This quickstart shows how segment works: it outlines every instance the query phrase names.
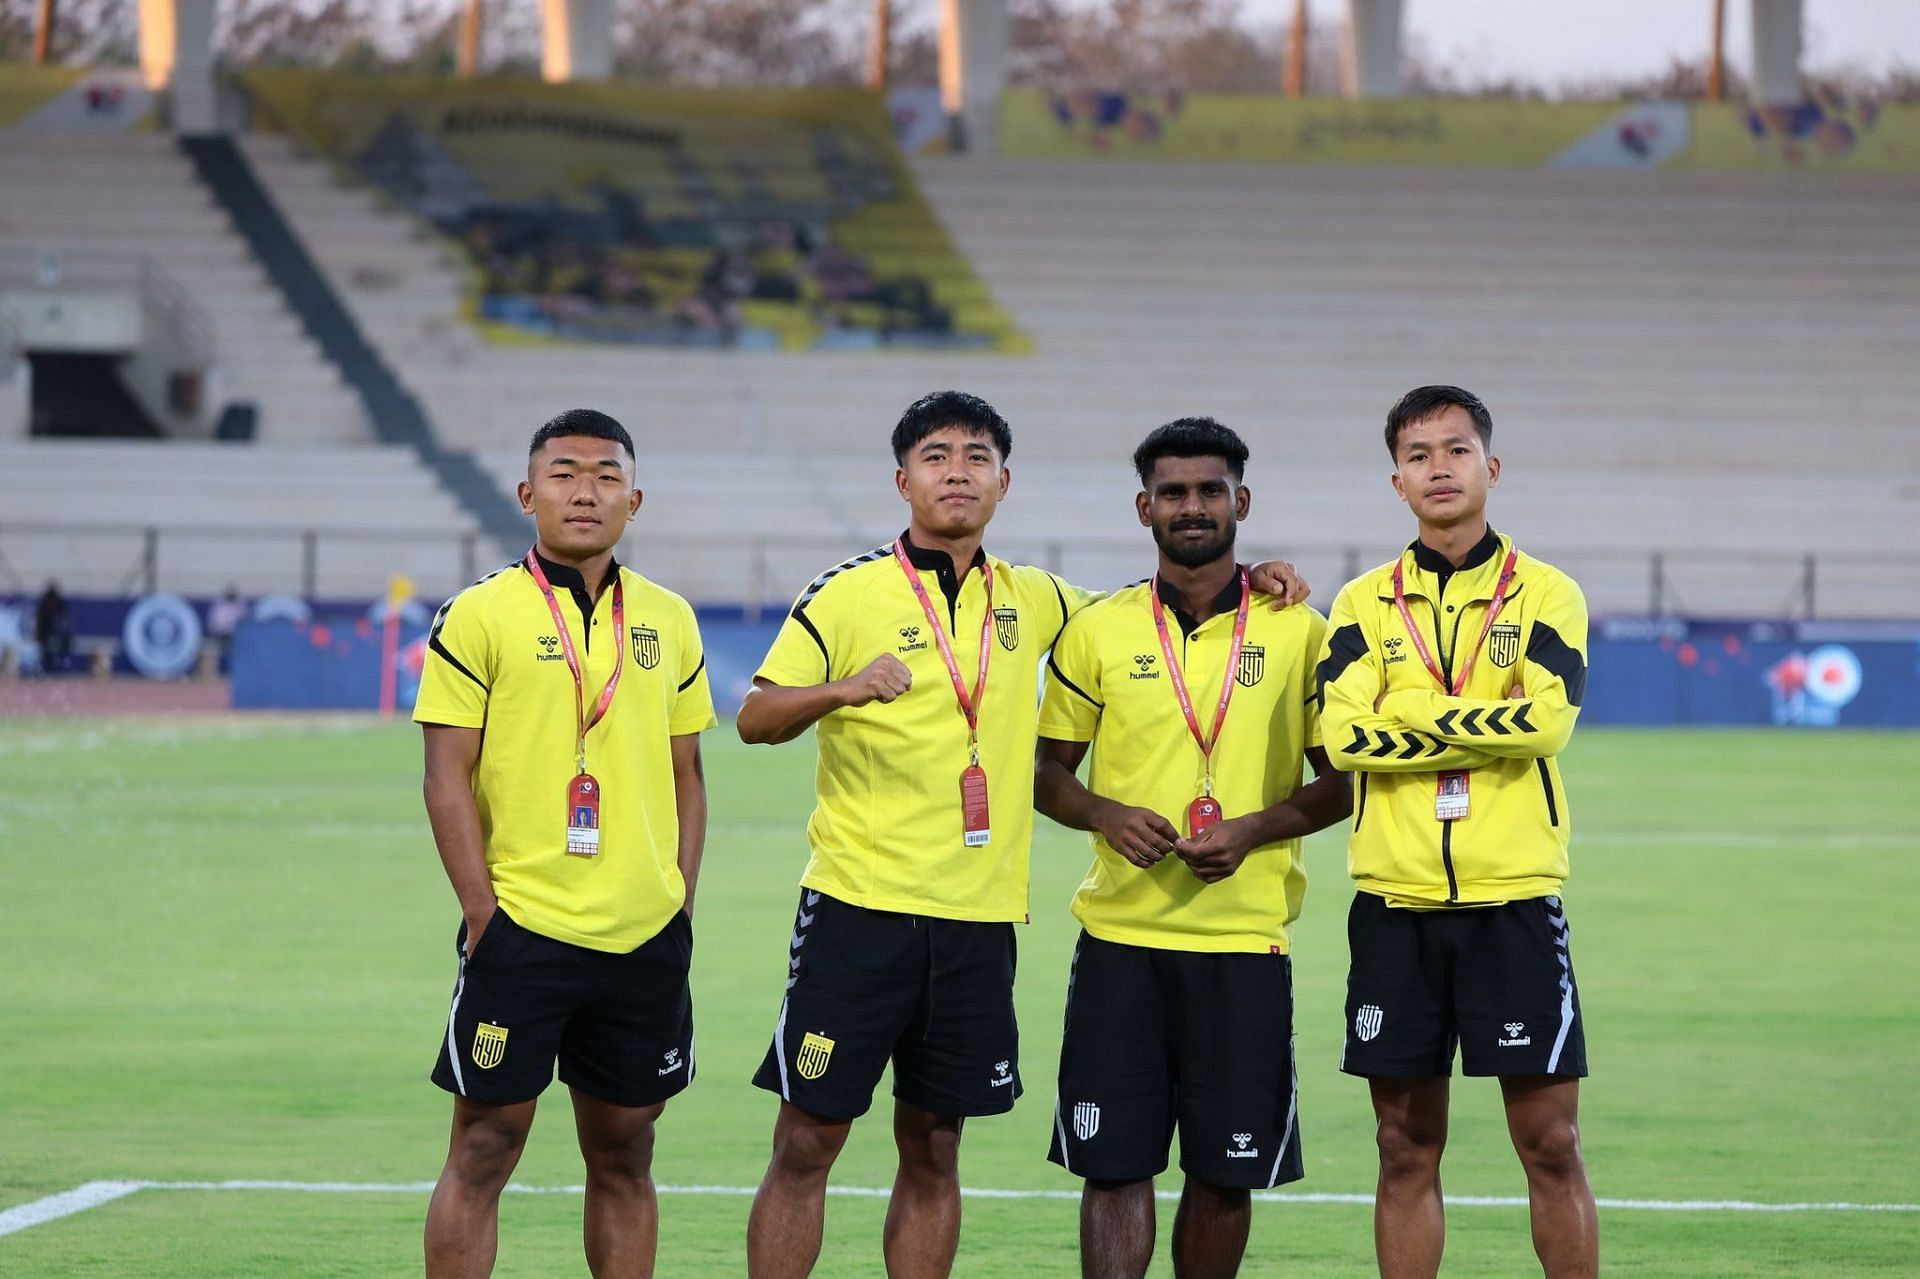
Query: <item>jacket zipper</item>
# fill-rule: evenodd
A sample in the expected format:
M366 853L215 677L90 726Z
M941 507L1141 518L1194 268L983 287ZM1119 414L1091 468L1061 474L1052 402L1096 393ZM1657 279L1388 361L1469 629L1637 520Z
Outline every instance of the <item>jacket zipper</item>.
M1557 828L1559 824L1554 790L1546 757L1536 757L1536 763L1544 794L1550 826Z

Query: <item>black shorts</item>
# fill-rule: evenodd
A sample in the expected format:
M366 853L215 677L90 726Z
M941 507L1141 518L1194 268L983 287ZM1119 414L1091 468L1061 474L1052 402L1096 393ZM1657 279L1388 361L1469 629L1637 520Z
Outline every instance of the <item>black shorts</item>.
M1380 897L1362 891L1353 898L1348 924L1351 962L1346 1009L1347 1031L1340 1069L1359 1076L1417 1078L1451 1075L1455 1043L1460 1045L1463 1073L1470 1076L1587 1075L1581 1008L1570 957L1568 926L1559 897L1538 898L1485 907L1421 910L1391 907Z
M620 954L591 950L534 933L517 923L501 907L486 927L471 959L464 956L465 925L459 931L460 969L432 1081L447 1091L482 1101L511 1104L536 1098L552 1080L557 1057L561 1082L616 1105L642 1107L662 1102L687 1087L695 1071L689 974L693 927L684 912L676 912L660 932L632 952Z
M1176 1123L1180 1133L1181 1167L1193 1179L1217 1186L1256 1189L1298 1180L1304 1174L1297 1117L1290 959L1287 955L1174 951L1106 942L1082 932L1070 972L1051 1161L1086 1179L1136 1182L1164 1171Z
M888 1060L892 1060L896 1099L948 1117L1006 1113L1022 1091L1018 1068L1018 1033L1012 994L1017 959L1013 924L962 921L865 909L803 888L791 940L787 986L771 1045L752 1082L813 1115L847 1121L865 1113Z

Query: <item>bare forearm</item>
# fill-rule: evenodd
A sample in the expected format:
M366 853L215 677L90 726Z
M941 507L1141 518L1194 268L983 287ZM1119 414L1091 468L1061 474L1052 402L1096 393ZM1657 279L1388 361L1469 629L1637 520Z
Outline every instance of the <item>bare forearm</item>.
M1056 761L1048 760L1040 763L1035 770L1035 806L1038 811L1059 824L1075 830L1091 831L1096 829L1100 818L1114 807L1113 802L1091 792L1074 773Z
M470 921L485 921L497 903L486 864L479 815L469 782L464 778L446 778L429 775L423 787L426 807L439 856L464 916Z
M748 744L780 744L794 739L824 716L849 704L844 680L819 685L798 687L764 684L756 686L744 700L736 721L739 737Z
M679 828L677 863L686 888L684 908L690 917L693 911L696 887L703 859L708 807L704 781L696 779L689 786L676 777L676 811Z
M1300 838L1342 821L1351 814L1352 794L1350 780L1344 774L1333 773L1319 777L1298 789L1287 799L1251 815L1257 846Z

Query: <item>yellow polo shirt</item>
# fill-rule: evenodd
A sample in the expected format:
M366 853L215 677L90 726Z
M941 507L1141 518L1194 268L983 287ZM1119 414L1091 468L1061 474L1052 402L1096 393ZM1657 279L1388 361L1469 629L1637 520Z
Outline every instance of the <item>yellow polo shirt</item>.
M677 865L678 825L670 738L705 730L716 723L696 619L685 599L616 564L623 591L626 635L614 635L612 585L590 600L578 570L542 561L583 666L583 683L589 715L624 647L622 678L607 714L587 735L588 770L602 785L600 854L589 859L566 854L567 788L575 772L575 686L546 601L524 564L512 565L466 588L444 604L433 622L414 720L485 730L473 782L493 891L510 917L533 932L594 950L629 952L655 935L685 903L685 886Z
M1116 802L1155 810L1185 834L1187 806L1202 792L1203 760L1167 675L1147 583L1139 583L1087 608L1069 624L1051 655L1039 730L1041 737L1092 744L1088 789ZM1074 899L1073 912L1091 936L1117 943L1186 951L1286 953L1307 885L1297 839L1266 845L1252 851L1236 874L1209 886L1174 855L1145 870L1130 864L1095 833L1093 863ZM1250 604L1246 635L1227 716L1213 753L1213 792L1228 819L1263 809L1289 797L1303 782L1305 749L1321 744L1314 669L1327 627L1324 617L1304 605L1273 612L1270 597L1256 592ZM1211 732L1231 645L1239 594L1236 581L1215 601L1217 612L1196 627L1173 606L1165 610L1169 632L1202 731Z
M1020 921L1026 917L1039 664L1069 617L1093 597L1043 570L980 556L959 581L947 554L910 546L913 564L948 634L970 695L977 674L986 589L979 565L991 562L993 575L990 675L979 719L981 761L989 783L990 840L982 847L965 846L959 778L968 763L967 728L950 677L922 608L888 543L823 572L799 597L755 677L788 687L812 686L854 675L883 653L893 653L912 671L912 688L892 703L837 710L818 721L817 805L807 826L811 853L801 884L868 909L977 921Z

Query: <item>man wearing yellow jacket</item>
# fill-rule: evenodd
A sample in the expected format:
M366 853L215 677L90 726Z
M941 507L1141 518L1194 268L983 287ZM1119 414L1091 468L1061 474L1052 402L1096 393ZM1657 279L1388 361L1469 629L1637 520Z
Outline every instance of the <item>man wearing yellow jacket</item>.
M1570 814L1556 758L1571 736L1586 680L1587 613L1579 587L1561 571L1523 553L1488 526L1484 504L1501 471L1490 451L1492 418L1478 397L1453 386L1412 390L1391 409L1386 430L1395 490L1417 516L1419 537L1399 558L1348 583L1334 604L1319 671L1324 744L1335 767L1357 773L1348 859L1357 892L1348 918L1351 957L1343 1070L1370 1080L1381 1162L1375 1213L1376 1246L1383 1279L1431 1279L1438 1271L1445 1239L1439 1168L1447 1130L1450 1073L1457 1043L1465 1075L1500 1077L1510 1134L1528 1176L1534 1247L1550 1279L1598 1273L1597 1224L1577 1129L1578 1080L1586 1074L1584 1035L1560 890L1568 869Z

